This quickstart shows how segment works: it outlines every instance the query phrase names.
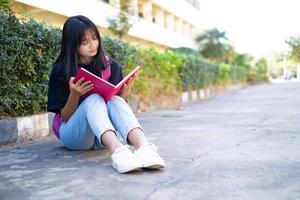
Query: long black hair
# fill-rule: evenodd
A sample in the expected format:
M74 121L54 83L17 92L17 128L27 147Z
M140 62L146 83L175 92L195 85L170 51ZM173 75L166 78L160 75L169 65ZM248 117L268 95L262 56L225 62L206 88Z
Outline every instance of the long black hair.
M81 15L76 15L78 16L73 16L69 18L64 24L63 28L60 53L57 59L54 64L59 64L59 71L68 81L71 76L75 74L78 68L79 61L79 57L78 50L82 41L83 42L86 31L90 31L95 34L99 42L99 46L97 52L92 61L91 66L93 71L97 73L97 75L101 76L101 70L107 68L108 64L106 60L101 39L100 34L95 24L91 20L86 17Z

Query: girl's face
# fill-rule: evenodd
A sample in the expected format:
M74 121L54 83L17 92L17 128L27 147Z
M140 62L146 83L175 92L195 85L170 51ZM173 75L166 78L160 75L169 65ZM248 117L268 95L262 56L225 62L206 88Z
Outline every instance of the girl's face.
M85 35L80 45L78 50L79 56L80 57L79 60L82 64L89 64L97 53L99 46L99 41L96 35L93 31L89 30L88 29L85 33Z

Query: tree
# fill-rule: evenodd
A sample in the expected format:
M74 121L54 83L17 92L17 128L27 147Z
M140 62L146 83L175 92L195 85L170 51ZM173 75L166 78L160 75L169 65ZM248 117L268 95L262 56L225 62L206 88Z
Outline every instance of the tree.
M249 71L251 67L251 64L253 60L253 57L248 54L238 54L235 60L234 64L238 66L242 67L248 70Z
M256 62L254 67L254 71L256 75L263 77L267 77L268 65L268 64L265 58L261 58L257 61Z
M224 44L223 43L224 47L223 62L229 64L234 64L236 59L237 59L238 55L239 55L235 50L233 46L229 44Z
M130 5L131 1L129 0L120 0L120 9L118 14L116 18L113 18L108 20L109 24L108 30L113 34L117 36L120 39L129 31L132 26L132 23L129 21L130 17Z
M0 0L0 9L5 10L10 10L11 9L12 1L13 0Z
M300 63L300 36L293 36L286 40L286 43L290 46L291 50L290 53L290 58L296 62Z
M216 28L209 30L202 34L198 35L195 39L196 42L199 46L199 50L200 54L204 57L209 59L210 60L220 62L224 62L226 55L225 55L227 51L226 45L220 40L229 40L226 36L226 32L221 32L217 29Z

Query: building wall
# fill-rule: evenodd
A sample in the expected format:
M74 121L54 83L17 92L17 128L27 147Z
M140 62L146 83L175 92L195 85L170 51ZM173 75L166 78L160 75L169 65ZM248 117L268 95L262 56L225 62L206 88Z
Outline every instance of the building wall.
M200 32L199 17L199 9L197 6L197 0L166 0L162 1L156 0L131 0L131 11L132 15L131 19L134 23L128 34L123 38L129 42L140 45L142 47L154 46L163 49L170 47L185 47L196 48L194 41L195 35ZM16 12L24 12L38 20L43 20L57 27L61 27L67 18L71 16L80 14L89 17L98 27L101 33L108 33L107 28L109 25L107 19L116 17L119 11L121 0L93 0L83 1L61 0L15 0L13 3L13 10Z

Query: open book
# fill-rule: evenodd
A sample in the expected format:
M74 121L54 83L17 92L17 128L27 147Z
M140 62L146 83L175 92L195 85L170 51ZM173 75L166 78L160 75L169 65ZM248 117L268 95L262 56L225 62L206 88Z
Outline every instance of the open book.
M84 97L85 97L93 93L97 93L102 96L105 101L107 102L113 95L117 95L121 90L123 87L132 76L132 79L141 68L140 66L137 66L134 70L129 73L123 80L116 85L114 85L103 79L86 70L83 68L79 68L75 76L75 78L73 82L76 83L80 78L84 77L84 81L91 81L93 84L93 89L84 95Z

